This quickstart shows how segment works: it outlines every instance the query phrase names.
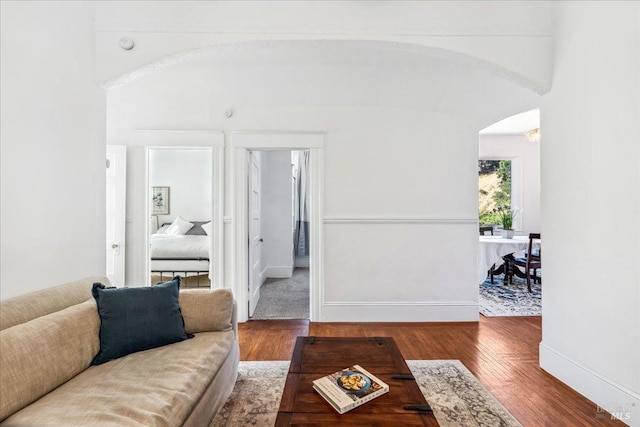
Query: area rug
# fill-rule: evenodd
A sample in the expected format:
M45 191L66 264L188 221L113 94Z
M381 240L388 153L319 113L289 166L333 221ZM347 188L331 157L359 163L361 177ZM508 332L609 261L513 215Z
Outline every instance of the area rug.
M256 320L279 319L309 319L309 268L296 268L291 278L281 279L267 279L261 287L259 300L251 319Z
M505 427L521 425L506 409L475 377L459 360L409 360L408 364L441 427ZM238 378L234 390L222 409L213 421L210 427L242 427L246 426L269 427L274 425L289 365L289 361L270 361L268 362L240 362Z
M507 316L540 316L542 312L541 307L541 284L532 284L532 293L528 292L526 281L515 277L513 283L505 285L503 282L503 275L494 277L494 285L488 279L480 285L479 304L480 313L488 317Z

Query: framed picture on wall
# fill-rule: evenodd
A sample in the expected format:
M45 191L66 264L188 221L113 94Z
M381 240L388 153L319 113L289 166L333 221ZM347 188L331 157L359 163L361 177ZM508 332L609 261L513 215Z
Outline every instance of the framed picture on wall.
M169 215L169 187L152 187L152 215Z

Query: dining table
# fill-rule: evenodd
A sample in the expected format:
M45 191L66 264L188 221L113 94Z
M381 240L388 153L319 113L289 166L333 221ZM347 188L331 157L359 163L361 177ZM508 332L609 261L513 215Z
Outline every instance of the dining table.
M520 277L522 273L519 269L512 264L513 254L517 252L524 251L528 248L529 239L528 236L513 236L513 238L506 238L501 236L481 235L479 238L478 263L478 283L484 282L488 274L489 269L497 262L501 260L504 261L493 274L505 273L504 282L507 283L514 274Z

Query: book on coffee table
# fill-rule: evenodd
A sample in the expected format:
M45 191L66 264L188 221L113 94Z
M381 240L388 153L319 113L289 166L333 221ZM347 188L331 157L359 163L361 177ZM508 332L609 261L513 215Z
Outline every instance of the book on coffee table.
M338 413L342 414L388 392L389 386L357 364L348 368L320 378L313 381L313 387Z

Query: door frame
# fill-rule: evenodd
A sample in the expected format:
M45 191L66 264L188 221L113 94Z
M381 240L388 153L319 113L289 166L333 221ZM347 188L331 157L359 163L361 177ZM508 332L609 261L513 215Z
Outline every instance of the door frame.
M109 203L107 200L106 228L107 246L106 250L107 256L106 266L110 266L108 259L116 249L113 245L117 244L117 249L120 252L114 258L114 269L110 277L109 271L105 272L113 286L121 287L125 285L126 251L126 219L127 179L126 175L127 163L127 145L116 145L106 144L106 155L108 163L110 154L116 155L116 164L110 164L106 167L108 176L110 168L119 168L112 176L115 181L116 193L115 197L121 201L121 205L116 210L116 212L112 212L111 222L108 209ZM115 223L113 239L109 240L109 232L110 222ZM110 193L107 190L107 199ZM107 176L107 183L109 179Z
M272 131L235 131L230 134L233 163L233 237L232 241L233 247L233 284L232 289L238 304L238 321L243 322L248 321L248 292L249 278L248 241L249 237L248 222L248 167L249 151L286 150L308 150L310 154L309 165L310 200L310 252L309 259L310 321L321 321L320 302L324 287L323 234L323 221L324 147L324 132Z
M254 311L260 296L260 289L263 283L263 277L262 273L264 267L262 263L263 259L262 246L261 244L263 240L261 236L262 232L262 179L260 175L262 168L261 156L256 157L256 151L248 150L249 167L248 176L248 234L248 261L249 265L248 270L248 315L251 316ZM259 197L257 208L259 212L259 239L256 246L256 236L252 234L252 226L254 218L254 211L256 208L255 201L252 194L258 185ZM258 165L258 176L254 177L252 172L254 165ZM256 277L256 272L254 268L257 260L259 270ZM252 293L251 286L256 284L256 280L258 283ZM256 248L257 245L260 246L258 255ZM254 294L257 298L254 302Z
M211 186L212 196L211 217L213 234L211 244L211 253L213 273L211 280L211 289L224 288L224 229L223 220L224 204L223 200L224 188L224 133L217 131L185 130L134 130L131 135L131 140L135 145L144 149L144 176L140 177L144 184L144 188L139 194L146 195L135 200L139 208L137 212L144 212L143 225L138 228L139 240L144 243L141 248L136 248L134 258L137 263L145 268L138 269L133 275L136 283L150 284L150 253L149 248L150 224L150 205L148 201L149 177L149 149L211 149L212 179Z

